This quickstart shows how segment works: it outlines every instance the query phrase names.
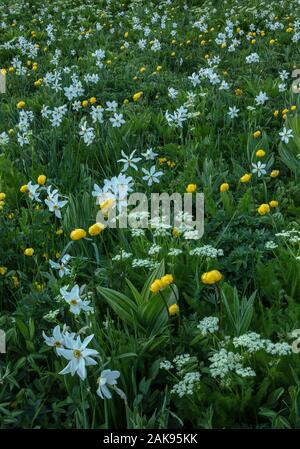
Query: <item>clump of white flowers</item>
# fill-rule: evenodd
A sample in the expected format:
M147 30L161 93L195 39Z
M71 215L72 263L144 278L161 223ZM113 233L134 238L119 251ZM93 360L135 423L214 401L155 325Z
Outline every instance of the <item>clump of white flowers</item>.
M202 319L197 326L198 330L199 329L202 336L205 336L209 334L212 334L218 331L219 327L219 319L218 317L210 316Z
M243 359L241 355L227 350L225 348L221 348L221 349L213 354L209 359L211 363L209 367L210 373L213 378L218 378L223 379L230 374L235 373L243 377L252 377L257 374L249 367L244 367L242 363Z
M215 258L223 256L224 254L223 250L221 249L214 248L212 245L206 245L199 247L195 248L188 253L192 256L194 256L195 255L201 257L205 257L215 259Z
M191 395L194 393L195 389L199 388L200 384L200 380L201 374L198 372L190 372L185 374L182 380L181 380L176 384L175 384L171 390L171 394L176 394L181 398L185 396L186 395Z

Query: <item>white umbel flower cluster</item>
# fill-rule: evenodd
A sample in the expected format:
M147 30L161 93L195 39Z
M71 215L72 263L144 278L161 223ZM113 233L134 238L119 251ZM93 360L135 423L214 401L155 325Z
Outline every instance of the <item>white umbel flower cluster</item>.
M201 320L197 326L198 330L199 329L202 336L205 336L209 334L212 334L218 331L219 327L219 319L218 317L210 316L209 317L205 317Z
M192 256L195 255L197 256L206 257L214 259L216 259L216 258L224 255L224 253L222 249L217 249L210 245L206 245L199 247L195 248L188 253Z
M260 335L254 332L250 332L241 336L233 338L233 343L235 347L242 347L247 348L247 351L252 354L260 350L265 350L268 354L276 356L282 356L291 354L292 350L291 346L287 343L283 342L284 343L274 343L270 340L266 339L262 339Z
M257 374L249 367L244 367L242 363L243 359L240 354L236 354L223 348L222 348L211 356L209 359L211 363L209 367L212 378L218 378L223 379L230 374L235 373L243 377L253 377Z
M171 390L171 394L176 394L181 398L186 395L192 395L197 387L198 388L199 388L200 382L200 378L201 376L199 372L191 372L185 374L182 380L175 384Z

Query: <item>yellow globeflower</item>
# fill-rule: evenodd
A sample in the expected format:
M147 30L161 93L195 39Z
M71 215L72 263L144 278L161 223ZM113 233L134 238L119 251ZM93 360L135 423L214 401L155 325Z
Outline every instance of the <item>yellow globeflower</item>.
M90 104L92 105L96 103L97 101L98 100L94 97L91 97L89 100Z
M17 109L24 109L26 105L24 101L21 101L17 103Z
M70 233L70 238L73 240L79 240L85 237L86 237L86 232L85 230L81 228L78 228L74 230Z
M135 102L139 100L143 94L143 93L144 92L140 91L136 93L135 93L132 98L133 98L133 102L134 100Z
M5 275L7 271L7 267L1 266L0 269L0 275L4 276Z
M245 183L249 182L251 178L251 174L245 174L240 178L240 182Z
M220 188L220 192L225 192L229 190L229 185L228 183L225 183L221 184Z
M196 191L197 187L197 185L195 184L188 184L188 186L186 188L186 192L188 193L192 193Z
M279 201L273 200L269 202L269 204L271 208L274 208L278 207L279 203L277 202Z
M270 206L268 204L264 203L262 204L261 204L257 210L260 215L264 215L270 212Z
M37 179L37 183L40 185L44 185L46 181L46 179L47 179L45 175L39 175L39 177Z
M84 107L84 108L88 106L88 100L83 100L82 103L82 107Z
M26 185L22 185L20 188L20 192L24 193L28 191L28 188L27 183Z
M150 291L153 293L157 293L164 287L160 279L156 279L151 285L150 287Z
M26 248L24 251L24 255L27 256L32 256L34 253L34 249L32 248Z
M204 284L207 284L212 285L220 281L222 278L223 277L221 273L217 270L211 270L213 271L206 272L202 274L201 279Z
M262 131L258 130L254 132L253 135L253 136L255 139L261 137L261 132Z
M173 283L174 280L172 275L171 274L167 274L160 279L160 280L164 288L165 287L166 287Z
M179 313L179 306L175 303L171 305L170 305L168 309L169 313L170 317L171 316L175 315Z
M90 226L88 231L91 236L95 236L101 233L105 228L105 227L102 223L98 222L91 226Z
M278 118L279 114L279 111L277 110L275 110L273 114L275 118Z
M256 151L256 156L260 158L265 156L266 152L262 149L260 149Z
M0 192L0 201L2 201L6 198L6 194L4 192Z
M278 176L280 172L279 170L273 170L270 174L271 177L274 178Z

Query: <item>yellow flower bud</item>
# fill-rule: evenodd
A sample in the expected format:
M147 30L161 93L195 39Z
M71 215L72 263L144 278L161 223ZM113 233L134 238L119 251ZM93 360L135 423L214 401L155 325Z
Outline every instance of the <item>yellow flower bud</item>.
M260 158L265 156L266 152L262 149L260 149L256 151L256 156Z
M24 109L26 105L24 101L21 101L17 103L17 109Z
M139 100L143 94L143 93L144 92L140 91L136 93L135 93L132 98L133 98L133 102L134 100L135 102Z
M105 228L105 227L102 223L98 222L91 226L90 226L88 231L91 236L95 236L101 233Z
M212 285L220 281L222 278L223 277L221 273L217 270L211 270L213 271L206 272L202 274L201 279L204 284L207 284Z
M81 228L78 228L74 230L70 233L70 238L73 240L79 240L85 237L86 237L86 232L85 230Z
M251 178L251 174L247 174L243 175L240 179L240 182L245 183L249 182Z
M34 249L32 248L26 248L24 251L24 255L27 256L32 256L34 253Z
M220 192L223 192L221 193L228 191L229 189L229 185L228 183L225 183L221 184L220 188Z
M37 183L40 185L44 185L46 181L46 179L47 179L45 175L39 175L39 177L37 179Z
M22 185L20 188L20 192L23 193L27 192L28 190L28 188L27 183L26 185Z
M169 313L170 317L171 316L175 315L179 313L179 306L175 303L171 305L170 305L168 309Z
M186 192L188 193L192 193L196 191L197 187L197 185L195 184L188 184L188 186L186 188Z
M261 204L257 210L260 215L265 215L270 212L270 206L268 204L264 203L262 204Z

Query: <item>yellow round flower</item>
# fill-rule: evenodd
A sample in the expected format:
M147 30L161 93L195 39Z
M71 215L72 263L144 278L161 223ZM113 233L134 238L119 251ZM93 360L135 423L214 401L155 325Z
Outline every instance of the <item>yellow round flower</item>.
M269 204L271 208L274 208L278 207L279 203L277 202L279 201L273 200L269 202Z
M39 177L37 179L37 183L40 185L44 185L46 181L47 177L44 175L39 175Z
M221 184L220 188L220 192L225 192L229 190L229 185L228 183L225 183Z
M34 253L34 249L32 248L26 248L24 251L24 255L27 256L32 256Z
M252 175L250 174L246 174L248 173L244 174L240 179L240 182L245 183L249 182L251 178Z
M186 188L186 192L188 193L192 193L196 191L197 187L197 185L195 184L188 184L188 186Z
M167 274L160 279L160 280L163 286L166 287L173 283L174 280L172 275L171 274Z
M169 313L170 317L171 316L175 315L179 313L179 306L175 303L171 305L170 305L168 309Z
M7 267L1 266L0 269L0 275L4 276L5 275L7 271Z
M24 193L28 191L28 188L27 183L26 185L22 185L20 188L20 192Z
M89 100L90 104L92 105L96 103L97 101L98 100L94 97L91 97Z
M262 131L258 130L254 132L253 135L253 136L255 139L261 137L261 132Z
M256 151L256 156L260 158L265 156L266 152L262 149L260 149Z
M85 237L86 237L86 232L85 230L81 228L78 228L74 230L70 233L70 238L73 240L79 240Z
M264 203L262 204L261 204L257 210L260 215L264 215L270 212L270 206L268 204Z
M275 110L273 114L275 118L278 118L279 112L278 110Z
M91 226L90 226L88 231L91 236L95 236L101 233L105 228L105 227L102 223L98 222Z
M17 109L24 109L26 105L24 101L21 101L17 103Z
M270 174L271 177L274 178L278 176L280 172L278 171L280 170L273 170Z
M139 100L143 94L143 93L144 92L140 91L136 93L135 93L132 98L133 98L133 102L134 100L135 102Z
M160 279L156 279L151 285L150 287L150 291L153 293L157 293L164 287Z
M84 108L88 106L88 100L83 100L82 103L82 107L84 107Z
M221 273L217 270L211 270L213 271L206 272L202 274L201 279L204 284L207 284L212 285L220 281L222 278L223 277Z
M6 194L4 192L0 192L0 201L2 201L6 198Z

